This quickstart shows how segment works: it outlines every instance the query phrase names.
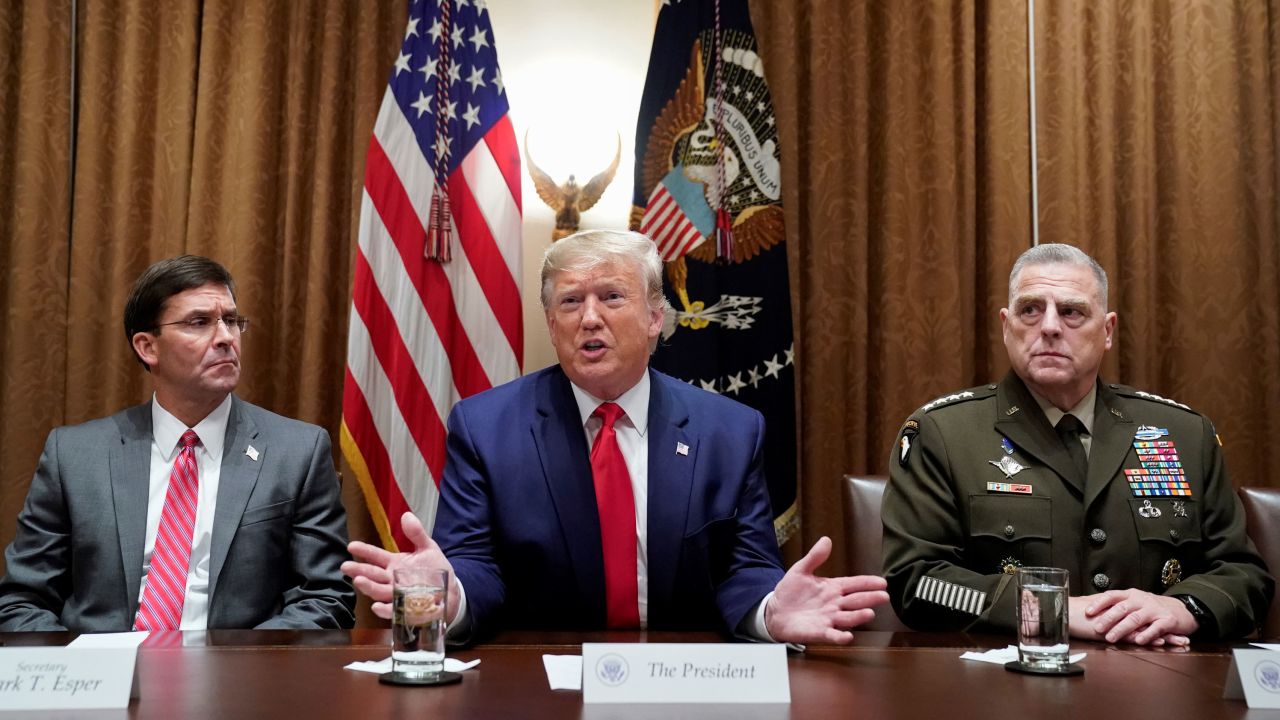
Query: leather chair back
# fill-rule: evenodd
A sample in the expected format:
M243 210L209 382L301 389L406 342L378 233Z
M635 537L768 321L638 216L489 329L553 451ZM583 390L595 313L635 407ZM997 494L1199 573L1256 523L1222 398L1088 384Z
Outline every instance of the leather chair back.
M844 479L845 521L845 532L848 570L851 575L883 575L881 550L883 529L881 518L881 504L887 481L886 476L871 476L861 477L846 475ZM887 605L876 609L876 619L861 628L865 630L904 631L909 630L897 617L891 606Z
M1280 490L1271 488L1240 487L1238 493L1246 513L1247 532L1273 576L1280 571ZM1271 605L1262 630L1262 637L1270 639L1280 638L1280 592Z

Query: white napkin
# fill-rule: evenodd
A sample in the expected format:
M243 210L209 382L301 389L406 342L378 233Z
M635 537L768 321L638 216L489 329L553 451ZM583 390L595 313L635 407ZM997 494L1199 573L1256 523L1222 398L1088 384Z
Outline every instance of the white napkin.
M392 658L388 657L377 661L359 661L348 664L344 669L381 674L392 671ZM477 666L481 661L477 659L469 662L465 662L446 656L443 667L446 672L461 672Z
M1265 650L1276 651L1280 651L1280 644L1254 642L1249 644L1251 645Z
M80 635L66 646L72 648L129 648L139 646L150 634L146 631L139 631L135 632L97 633Z
M1002 649L995 649L983 652L968 651L961 655L961 659L978 661L1002 665L1019 659L1017 647L1012 644ZM1087 653L1070 654L1069 663L1075 663L1086 657Z
M554 690L573 690L580 691L582 687L582 657L578 655L552 655L544 654L542 657L550 688Z

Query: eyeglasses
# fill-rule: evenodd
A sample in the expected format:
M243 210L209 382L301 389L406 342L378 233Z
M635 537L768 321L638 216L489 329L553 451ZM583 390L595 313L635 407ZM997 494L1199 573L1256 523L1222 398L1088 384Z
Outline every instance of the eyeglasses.
M194 316L184 320L157 324L156 329L168 326L183 326L188 332L198 335L208 334L214 332L219 322L226 326L230 332L246 332L249 324L249 319L245 316L234 314L230 314L219 317L200 315Z

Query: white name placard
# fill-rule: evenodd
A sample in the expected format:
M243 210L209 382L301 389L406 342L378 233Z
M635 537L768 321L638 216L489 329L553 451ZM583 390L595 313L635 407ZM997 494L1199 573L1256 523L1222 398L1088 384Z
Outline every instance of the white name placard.
M584 703L790 703L790 695L786 648L779 644L631 644L587 643L583 645L583 683Z
M1280 653L1270 649L1235 649L1226 680L1223 697L1229 699L1245 699L1249 708L1280 708Z
M0 649L0 710L37 710L126 708L129 703L137 650L133 648L8 647Z

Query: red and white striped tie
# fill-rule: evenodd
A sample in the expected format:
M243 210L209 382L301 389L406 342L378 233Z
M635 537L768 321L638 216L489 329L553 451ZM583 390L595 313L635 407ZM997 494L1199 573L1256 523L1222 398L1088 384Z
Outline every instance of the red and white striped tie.
M180 628L191 545L194 533L198 494L198 471L194 448L200 441L194 430L188 429L180 438L181 448L173 466L145 585L134 626L136 630L176 630Z

